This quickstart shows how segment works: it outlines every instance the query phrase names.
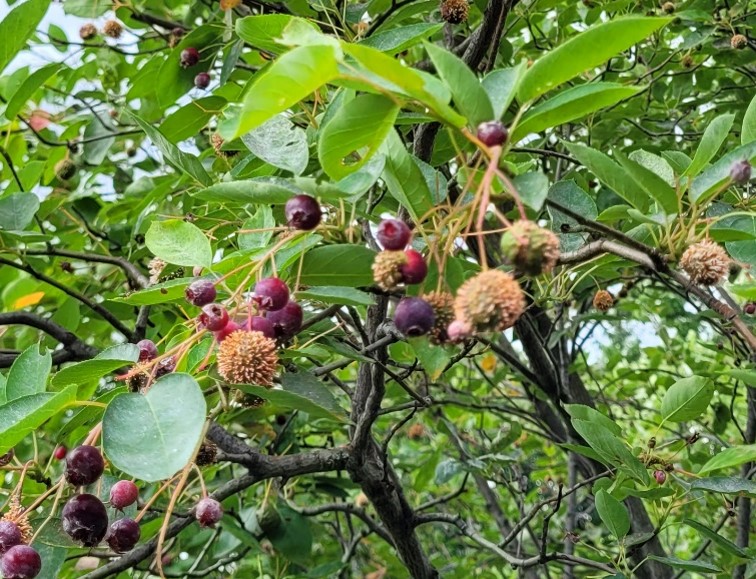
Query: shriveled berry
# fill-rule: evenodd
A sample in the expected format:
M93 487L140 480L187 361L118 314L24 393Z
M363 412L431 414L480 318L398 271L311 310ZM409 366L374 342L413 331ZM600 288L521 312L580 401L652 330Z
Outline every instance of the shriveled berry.
M193 282L185 289L185 297L188 302L197 306L203 306L211 303L215 300L217 293L213 281L200 279Z
M205 72L201 72L196 75L194 79L194 83L195 87L205 90L209 86L211 79L210 73Z
M104 460L101 453L96 447L88 445L83 445L76 448L69 453L66 460L66 465L65 476L67 481L74 486L83 486L91 484L97 481L104 471Z
M756 302L750 302L744 305L744 312L748 315L752 315L756 314Z
M428 267L422 255L418 252L412 249L409 249L404 252L407 259L407 263L400 266L400 271L402 275L402 281L406 284L420 284L425 278L428 271Z
M302 194L295 196L288 200L285 206L285 216L290 227L301 230L310 230L315 229L321 220L321 209L319 204L315 198Z
M491 121L478 124L477 134L477 138L488 147L499 146L506 142L508 138L508 132L505 126L500 121Z
M73 539L88 547L93 547L100 543L105 536L108 528L108 517L106 508L100 499L90 494L80 494L72 497L65 505L62 512L62 525L65 532Z
M277 336L272 322L266 318L259 316L251 316L246 320L242 326L242 329L249 331L254 331L261 332L265 337L273 339Z
M232 333L242 328L238 323L230 319L224 328L215 332L215 339L219 342L221 342Z
M402 221L395 219L385 219L380 224L376 232L376 238L383 248L387 250L401 250L405 248L410 240L411 232L407 224Z
M667 476L665 471L661 470L656 470L654 473L654 477L656 481L659 485L663 485L665 483Z
M111 487L109 500L112 507L121 510L133 504L137 501L139 493L138 488L134 482L127 480L120 480Z
M53 455L56 460L62 460L66 457L67 453L67 448L62 445L55 448Z
M394 312L394 322L398 330L407 337L421 336L429 332L433 326L435 319L433 308L425 301L421 298L417 297L406 297L401 299Z
M155 370L156 379L170 373L174 372L176 367L176 360L174 356L170 356L159 361Z
M752 167L749 161L744 159L733 163L730 169L730 177L734 183L742 185L746 184L750 181L752 174Z
M130 518L123 518L114 522L110 527L107 538L107 543L115 553L123 553L132 550L139 540L141 533L139 524Z
M222 518L223 510L221 505L217 500L207 497L201 500L200 500L196 507L195 516L201 527L213 527Z
M222 330L229 323L229 316L225 307L219 304L214 303L210 303L203 306L199 319L202 326L210 331L216 332Z
M253 299L262 310L273 311L280 310L288 303L289 297L289 291L288 287L283 281L276 277L270 277L258 281L255 286Z
M180 55L180 64L182 68L187 68L195 65L199 62L200 58L200 54L198 50L194 47L190 47L183 50Z
M40 573L42 564L40 554L33 548L26 545L16 545L8 550L2 557L0 561L0 572L5 579L32 579Z
M22 532L16 523L8 520L0 520L0 555L4 553L10 548L23 542Z
M276 337L286 339L291 338L299 332L302 326L303 320L303 311L300 305L290 300L283 309L277 311L269 312L266 319L273 324Z
M138 342L137 345L139 349L139 361L141 362L148 361L152 360L158 356L158 351L157 347L153 341L148 339L145 339Z

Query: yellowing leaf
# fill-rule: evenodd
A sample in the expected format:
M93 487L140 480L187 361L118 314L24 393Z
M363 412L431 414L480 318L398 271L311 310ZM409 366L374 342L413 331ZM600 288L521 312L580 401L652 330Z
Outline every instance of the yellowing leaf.
M41 301L45 294L45 292L41 291L39 292L33 292L22 297L17 299L13 304L13 309L20 309L38 304Z
M241 4L241 0L220 0L220 8L225 11L232 10L237 7Z
M495 354L489 353L482 357L481 364L482 369L486 372L493 372L496 366L497 360Z

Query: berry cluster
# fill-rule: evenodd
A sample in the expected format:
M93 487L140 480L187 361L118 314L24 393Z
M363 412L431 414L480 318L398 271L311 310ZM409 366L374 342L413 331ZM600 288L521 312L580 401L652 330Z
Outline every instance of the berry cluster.
M411 239L411 232L408 226L402 221L395 219L387 219L382 221L376 232L376 237L383 249L376 257L372 267L374 280L378 286L387 291L395 290L400 284L412 285L421 283L425 279L428 270L427 265L422 255L414 249L406 249Z

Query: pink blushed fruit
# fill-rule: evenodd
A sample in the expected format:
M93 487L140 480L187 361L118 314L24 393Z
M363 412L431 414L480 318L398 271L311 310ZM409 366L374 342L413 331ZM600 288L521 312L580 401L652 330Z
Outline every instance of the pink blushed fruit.
M276 277L269 277L261 280L257 282L254 288L254 295L252 299L257 303L260 309L268 311L276 311L281 309L289 302L289 288L283 281Z
M411 232L407 224L402 221L395 219L385 219L380 224L376 232L376 238L383 248L387 250L401 250L405 248L409 242L411 237Z
M654 473L654 478L659 485L663 485L665 483L667 476L666 472L662 470L656 470Z
M201 527L214 527L216 523L218 523L222 517L223 511L222 507L218 501L209 497L206 497L199 501L196 508L195 516Z
M412 249L404 251L407 261L404 265L400 266L400 271L402 275L402 281L406 284L420 284L425 278L428 271L428 267L422 255L418 252Z
M499 146L505 143L508 138L508 132L505 126L500 121L490 121L479 124L477 130L477 138L488 147Z
M139 492L138 488L134 482L127 480L122 480L117 482L111 487L109 500L111 505L116 509L121 510L133 504L137 501Z

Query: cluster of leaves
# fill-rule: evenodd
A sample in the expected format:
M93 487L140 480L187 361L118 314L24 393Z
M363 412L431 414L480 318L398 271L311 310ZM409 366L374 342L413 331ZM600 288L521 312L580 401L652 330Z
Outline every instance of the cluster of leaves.
M36 504L60 477L63 467L54 459L54 448L78 445L101 426L109 472L140 480L144 549L121 558L99 551L93 578L133 568L157 573L150 556L162 553L162 570L174 576L544 576L562 566L568 576L756 575L754 549L749 547L751 497L756 496L756 320L741 313L741 305L756 300L756 208L750 184L734 183L733 162L756 162L756 14L744 3L691 0L663 8L653 2L472 2L467 22L452 26L441 19L437 2L24 1L0 22L0 455L14 448L15 458L2 467L11 488L33 505L34 544L44 559L41 577L73 577L95 567L61 530L53 498ZM453 293L484 264L502 264L496 241L501 226L496 214L513 220L524 214L559 234L562 261L553 273L521 281L529 309L513 330L454 346L399 339L391 329L389 304L397 295L374 288L372 232L383 214L400 215L414 226L414 247L426 255L429 275L408 294L444 289ZM264 405L234 405L214 366L213 336L197 330L197 308L183 302L185 288L200 276L218 280L219 299L239 306L257 277L280 275L306 309L306 328L282 349L279 386L237 385ZM721 242L738 267L725 287L712 290L691 285L674 267L686 247L703 238ZM491 151L475 137L481 121L502 120L510 129L499 167L506 177L493 179L483 247L470 242ZM138 362L135 343L146 336L177 357L176 372L159 379L144 394L127 392L123 370ZM282 207L294 194L316 196L324 208L323 225L310 232L289 232ZM224 500L225 515L218 529L182 534L198 497L209 491ZM78 38L76 28L93 21L100 29L107 19L123 23L121 37ZM191 469L206 435L221 447L218 463ZM606 314L590 308L594 292L609 287L616 306ZM201 60L181 66L183 50L197 48ZM360 459L340 459L340 449L358 446ZM206 90L194 86L198 72L210 72ZM46 47L44 66L25 64ZM96 490L104 498L114 477L105 477ZM747 36L743 50L730 37Z

